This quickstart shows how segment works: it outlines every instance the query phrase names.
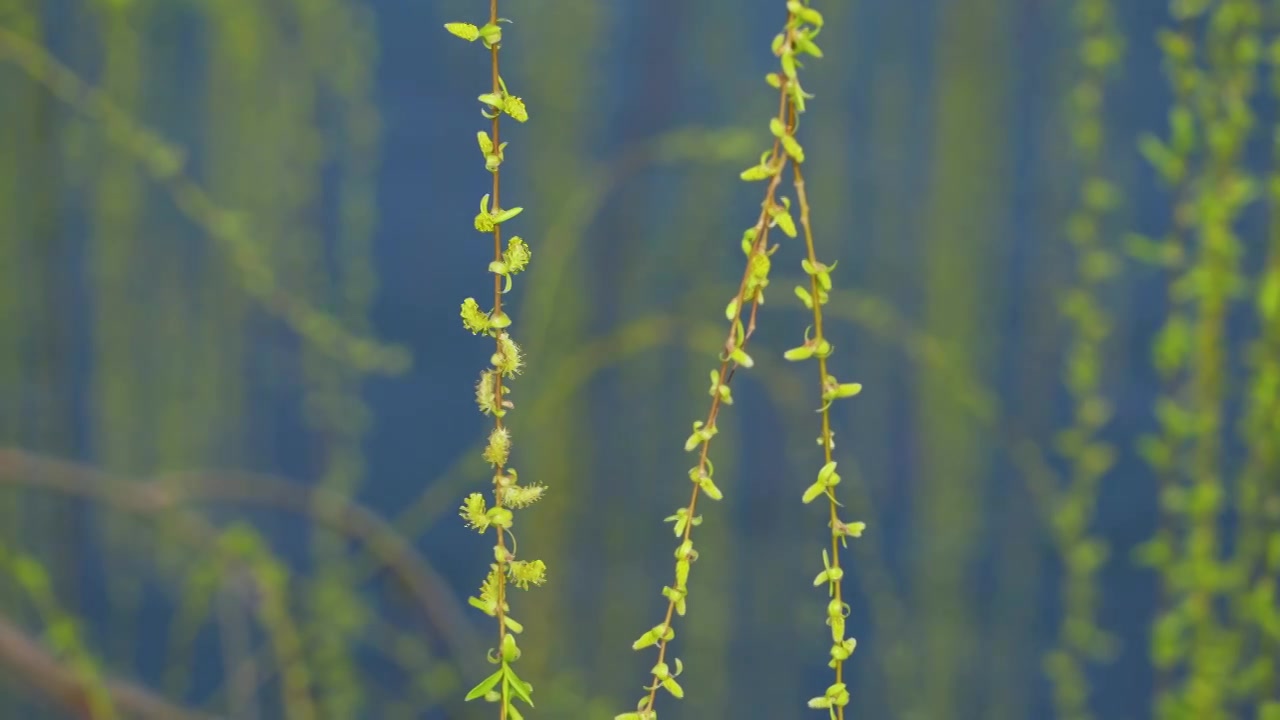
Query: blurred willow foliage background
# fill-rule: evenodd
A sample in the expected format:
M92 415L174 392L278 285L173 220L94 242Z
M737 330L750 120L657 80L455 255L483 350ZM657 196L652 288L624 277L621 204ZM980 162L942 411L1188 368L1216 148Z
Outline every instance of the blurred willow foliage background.
M0 717L490 718L492 712L459 698L480 676L491 627L465 605L487 563L488 541L460 527L457 502L486 481L471 385L488 352L459 325L458 302L484 289L487 248L469 228L486 179L472 142L488 63L439 26L483 16L482 2L457 0L0 0ZM841 376L867 387L836 419L851 515L870 524L850 556L853 717L905 719L1280 718L1280 189L1276 102L1280 4L1267 0L835 0L826 3L825 58L807 69L815 98L803 128L819 244L841 260L831 308ZM670 568L668 515L687 493L681 441L706 404L706 380L757 193L735 179L767 143L769 40L782 19L782 0L508 0L504 71L533 118L509 131L507 179L535 260L511 303L530 361L512 421L522 477L550 485L550 496L523 517L522 548L549 563L551 582L515 599L539 718L607 718L630 707L652 659L628 646L655 618ZM824 531L799 498L816 464L809 372L780 361L804 323L803 307L785 292L799 272L795 246L784 246L760 333L715 453L725 501L705 509L688 618L677 641L688 699L663 705L663 718L808 718L803 702L826 687L821 593L809 589Z

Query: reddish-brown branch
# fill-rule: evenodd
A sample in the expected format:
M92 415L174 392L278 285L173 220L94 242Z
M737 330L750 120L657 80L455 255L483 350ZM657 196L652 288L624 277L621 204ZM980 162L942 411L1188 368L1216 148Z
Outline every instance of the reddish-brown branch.
M759 298L754 296L750 306L748 322L743 332L740 344L736 342L737 332L747 295L748 282L752 273L751 256L765 253L768 248L768 237L771 224L770 211L776 204L775 196L789 158L782 151L780 141L775 139L768 164L777 167L777 172L768 182L758 218L754 228L754 238L734 301L737 309L731 322L718 371L719 384L728 386L739 365L729 357L737 347L745 351L755 330ZM688 542L692 535L693 523L702 486L695 482L685 511L687 520L685 524L681 542ZM648 687L649 693L641 707L643 711L654 713L658 688L662 686L660 678L656 674L650 676L652 681ZM722 405L718 386L714 391L704 428L714 428ZM711 438L701 443L698 464L694 472L695 477L703 475L707 469ZM662 626L671 630L676 608L676 599L669 599ZM785 82L780 89L778 120L785 120L788 105ZM657 641L658 652L657 665L664 663L670 641L664 636Z

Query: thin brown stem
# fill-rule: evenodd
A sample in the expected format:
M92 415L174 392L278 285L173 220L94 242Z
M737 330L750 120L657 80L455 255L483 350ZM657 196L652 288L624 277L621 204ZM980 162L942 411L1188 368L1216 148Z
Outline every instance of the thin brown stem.
M502 653L507 631L505 616L506 590L505 566L508 558L504 528L496 526L499 567L497 574L497 597L496 616L499 634L498 652ZM497 97L502 91L499 60L500 43L495 43L490 46L491 64L491 92ZM502 313L502 276L494 272L493 284L494 290L494 317L500 317ZM495 466L494 485L494 507L502 507L503 493L499 480L504 474L504 463ZM492 205L493 209L500 209L500 166L493 168ZM493 147L501 151L500 124L501 112L494 111L491 123ZM493 233L494 262L502 262L501 223L495 223ZM495 376L495 408L503 408L503 379L500 371ZM499 705L499 720L506 720L510 699L507 695L507 684L504 680L502 684L502 699ZM489 24L498 24L498 0L490 0L490 13ZM502 415L495 411L494 418L494 431L501 431L503 427ZM502 349L501 341L495 335L495 350L500 353Z
M810 217L810 211L803 174L799 164L792 163L794 185L800 209L800 221L806 246L807 257L811 265L818 267L818 262ZM824 398L827 382L827 357L824 353L817 356L819 369L819 396L821 407L822 442L824 454L824 465L833 462L833 447L829 407L830 403ZM822 291L816 274L810 274L810 289L813 305L814 342L821 345L824 338L822 304L819 300ZM840 563L837 504L833 491L829 490L827 494L829 501L831 536L831 561L833 569L839 570ZM835 683L843 683L843 659L835 662ZM833 583L835 601L843 605L842 582ZM840 705L835 707L837 720L844 720L844 706ZM793 128L796 118L792 115Z
M771 223L769 211L775 204L775 196L789 157L782 152L780 140L774 141L769 165L778 165L778 170L770 179L755 227L755 238L734 300L735 311L724 347L725 351L717 375L719 379L713 391L712 399L704 427L714 429L721 406L720 385L728 386L738 365L728 357L737 346L745 350L756 326L756 314L759 303L758 299L752 299L748 321L740 346L735 343L738 326L741 320L749 280L752 272L750 257L765 252ZM685 509L687 521L684 526L682 544L691 540L693 521L701 488L698 483L694 483L689 502ZM661 679L657 674L653 674L648 696L641 708L641 712L653 712ZM707 467L711 438L702 443L695 476L703 476ZM784 81L780 91L778 121L785 121L787 117L787 87ZM676 600L669 598L662 627L670 630L676 607ZM657 665L664 663L669 640L664 635L659 636Z

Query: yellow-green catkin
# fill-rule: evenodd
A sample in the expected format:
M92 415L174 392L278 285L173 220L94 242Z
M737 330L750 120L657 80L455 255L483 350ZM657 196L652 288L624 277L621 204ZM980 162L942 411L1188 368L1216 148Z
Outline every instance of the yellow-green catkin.
M1116 641L1096 624L1099 599L1097 573L1110 552L1105 542L1090 532L1100 484L1115 461L1115 448L1097 435L1113 414L1102 383L1105 343L1112 329L1101 293L1119 269L1118 243L1110 242L1113 216L1119 202L1119 191L1108 172L1104 108L1107 86L1123 56L1124 44L1110 0L1079 0L1073 9L1080 43L1077 53L1077 76L1068 99L1071 137L1081 176L1067 230L1075 261L1072 285L1060 302L1070 333L1064 381L1074 404L1073 423L1056 437L1057 450L1068 462L1069 481L1055 498L1051 533L1065 564L1060 595L1064 611L1055 647L1045 656L1045 670L1053 685L1055 716L1067 720L1092 719L1087 664L1107 661L1114 653Z
M1242 584L1220 530L1228 496L1240 486L1230 481L1222 447L1227 423L1227 376L1232 360L1226 334L1227 318L1247 281L1239 266L1245 243L1236 230L1241 214L1260 194L1259 185L1241 161L1255 123L1253 103L1262 53L1262 8L1257 0L1224 0L1216 3L1171 2L1171 10L1181 29L1163 31L1160 39L1177 102L1170 116L1171 136L1167 142L1148 137L1142 142L1145 155L1178 193L1175 217L1180 241L1136 241L1136 246L1175 272L1170 287L1170 317L1156 339L1155 361L1167 388L1156 407L1162 435L1144 440L1143 453L1161 476L1162 529L1142 550L1143 559L1161 570L1163 601L1153 631L1152 652L1158 675L1156 717L1174 720L1228 720L1256 708L1246 672L1248 627L1223 608L1239 598Z
M493 468L493 504L489 507L482 493L471 493L462 504L460 513L468 526L482 533L493 527L496 534L493 562L477 596L469 598L469 603L498 621L498 650L489 654L489 660L500 667L470 690L465 700L481 698L498 704L500 720L520 720L523 716L514 701L518 698L532 707L532 685L521 679L513 668L521 653L514 636L524 629L509 613L507 590L511 584L522 589L545 582L545 563L517 559L512 510L526 507L543 497L544 485L519 485L517 471L509 465L512 438L502 419L515 406L507 397L510 391L505 383L523 370L523 351L511 337L511 320L503 308L503 294L511 289L513 276L526 269L532 253L521 237L512 235L503 249L501 226L523 212L521 207L503 208L500 199L500 172L506 144L500 140L500 120L504 114L522 123L529 119L522 98L510 93L500 73L499 61L502 33L498 11L497 0L491 0L488 22L480 26L464 22L446 23L446 31L471 43L479 39L490 53L492 88L477 98L483 105L482 114L491 121L490 130L477 132L477 140L486 170L492 175L492 191L483 197L473 225L477 231L492 236L494 256L487 269L493 274L493 306L485 312L475 298L467 298L461 305L461 317L466 330L491 337L495 344L490 366L482 371L474 393L480 411L495 420L482 455Z
M794 136L795 116L802 111L807 97L797 80L798 56L822 56L813 39L822 23L821 15L805 2L787 2L787 29L774 38L773 51L780 59L781 71L768 74L767 82L779 90L777 115L770 120L769 129L774 138L772 148L763 153L759 163L739 174L745 182L766 181L765 195L756 223L745 231L740 241L746 262L738 290L723 312L730 325L717 368L710 371L710 407L705 421L695 421L685 445L686 452L698 452L698 462L688 473L693 486L688 504L666 518L680 542L674 554L676 560L673 584L661 590L668 602L663 621L646 631L631 645L636 651L656 646L659 654L650 672L650 682L634 711L616 715L614 720L657 720L656 700L660 688L678 699L684 697L684 690L677 678L683 671L683 662L677 657L668 662L669 642L675 638L674 617L686 615L689 594L688 575L698 556L691 533L703 520L696 512L698 500L703 495L714 501L724 497L714 480L714 466L709 457L712 441L718 431L717 419L722 408L733 403L730 383L737 370L751 368L755 363L747 352L748 342L756 327L756 317L770 279L771 257L778 247L769 245L769 232L776 226L788 237L798 237L789 199L776 195L787 167L804 161L804 150Z
M828 302L832 286L831 274L837 264L820 261L817 256L809 202L802 167L804 152L796 137L806 97L796 72L797 58L807 56L822 57L822 52L814 41L824 25L823 16L806 3L789 2L787 27L775 39L774 47L781 60L782 74L773 76L784 89L786 121L777 137L790 161L806 255L800 263L809 280L808 286L799 285L794 288L795 296L812 311L813 325L806 330L803 344L786 352L785 359L792 361L817 360L821 432L816 441L822 448L824 462L815 480L802 494L803 503L808 504L822 497L826 497L830 548L822 551L823 568L814 581L814 587L825 586L829 597L825 621L831 632L829 667L834 670L834 680L821 695L808 700L808 708L827 710L832 720L843 720L850 696L844 674L844 664L856 648L856 639L846 636L846 622L850 609L843 596L840 550L850 537L859 537L865 528L863 522L847 522L839 517L840 504L836 498L836 488L841 479L833 456L835 443L830 410L835 401L857 395L863 387L857 383L841 383L827 368L834 349L824 334L823 306ZM784 226L784 233L794 237L796 230Z

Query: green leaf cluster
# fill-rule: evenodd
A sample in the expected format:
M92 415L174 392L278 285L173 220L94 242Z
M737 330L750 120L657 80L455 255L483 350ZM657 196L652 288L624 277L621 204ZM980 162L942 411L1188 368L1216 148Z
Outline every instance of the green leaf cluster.
M1269 298L1280 248L1276 233L1276 174L1265 184L1245 162L1257 122L1254 111L1263 65L1269 63L1273 94L1279 94L1280 41L1263 39L1275 29L1267 7L1258 0L1170 0L1169 9L1179 26L1162 31L1158 39L1174 101L1166 137L1144 136L1139 149L1176 197L1172 228L1157 241L1133 234L1125 243L1131 257L1169 271L1169 313L1152 346L1152 362L1165 384L1155 412L1159 432L1142 438L1138 449L1161 480L1159 529L1136 553L1135 558L1158 572L1165 601L1153 624L1151 651L1161 689L1155 701L1157 717L1228 717L1269 711L1265 699L1274 698L1277 658L1264 639L1280 628L1274 602L1280 543L1275 514L1264 509L1278 498L1273 479L1280 476L1280 461L1272 449L1278 431L1276 391L1280 370L1280 345ZM1248 210L1262 198L1271 202L1271 246L1265 268L1254 275L1238 230ZM1228 321L1252 291L1261 329L1243 359L1248 372L1243 383L1236 382L1237 360L1227 339ZM1235 386L1245 387L1238 436L1246 450L1238 460L1224 452ZM1092 566L1105 556L1105 547L1071 558L1077 565ZM1103 467L1109 458L1075 436L1071 440ZM1280 159L1280 138L1272 138L1274 159Z

